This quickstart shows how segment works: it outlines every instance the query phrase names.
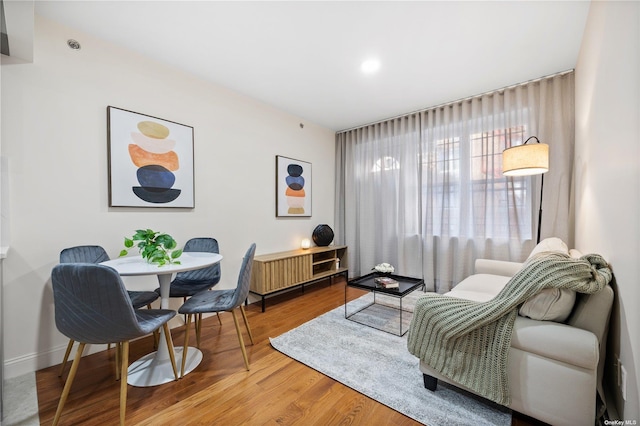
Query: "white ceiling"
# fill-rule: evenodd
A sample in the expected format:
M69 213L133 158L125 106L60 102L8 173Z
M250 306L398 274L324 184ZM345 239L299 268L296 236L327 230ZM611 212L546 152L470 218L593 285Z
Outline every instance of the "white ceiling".
M35 1L35 13L128 48L259 100L310 121L337 131L471 96L573 68L576 63L589 6L589 1L390 1L317 2L311 1L272 2L170 1ZM359 66L368 57L377 57L382 65L375 75L363 75Z

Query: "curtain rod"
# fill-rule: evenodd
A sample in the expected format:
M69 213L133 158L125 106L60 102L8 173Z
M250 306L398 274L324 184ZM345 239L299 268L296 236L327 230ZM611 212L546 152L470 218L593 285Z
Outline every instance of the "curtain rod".
M548 75L505 87L500 89L491 90L480 94L467 97L456 100L457 101L448 102L402 114L388 118L357 126L337 131L336 134L348 132L354 130L363 128L377 124L401 118L431 110L442 108L469 101L476 98L502 93L507 90L537 82L547 79L568 74L575 71L574 68Z

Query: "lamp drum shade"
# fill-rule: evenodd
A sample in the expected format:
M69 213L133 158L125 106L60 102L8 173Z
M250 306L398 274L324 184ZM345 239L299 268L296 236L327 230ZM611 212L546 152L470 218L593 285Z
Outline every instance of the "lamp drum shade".
M301 242L301 248L304 249L309 249L310 247L310 240L307 238L303 238Z
M508 176L525 176L546 173L549 169L549 144L537 143L535 144L525 144L508 148L503 151L502 161L503 169L503 175Z

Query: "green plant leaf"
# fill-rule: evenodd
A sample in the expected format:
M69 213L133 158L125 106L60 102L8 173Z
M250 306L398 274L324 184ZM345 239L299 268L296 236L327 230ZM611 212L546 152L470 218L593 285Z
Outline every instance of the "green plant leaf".
M172 259L176 259L178 258L182 255L183 251L180 249L176 250L175 250L171 253L171 257Z
M126 256L128 254L128 250L124 250L124 249L120 251L119 256L120 257Z
M164 243L164 247L168 250L172 250L176 248L177 244L175 240L173 238L169 237L169 239Z
M141 253L142 257L145 258L152 259L154 254L156 251L156 247L152 245L147 245L142 248Z
M155 238L155 242L160 245L165 245L169 243L172 239L172 237L166 234L160 234Z
M161 260L165 260L169 258L168 257L164 251L160 249L156 248L151 251L150 251L148 256L151 262L155 263Z
M128 248L134 247L133 246L133 240L125 237L124 242L124 246Z
M142 230L137 230L133 236L132 239L136 241L141 240L146 240L147 238L147 236L146 231Z

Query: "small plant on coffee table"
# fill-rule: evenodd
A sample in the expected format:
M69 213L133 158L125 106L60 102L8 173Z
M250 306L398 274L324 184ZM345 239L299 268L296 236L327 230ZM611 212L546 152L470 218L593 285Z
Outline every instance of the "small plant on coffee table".
M379 273L385 274L389 274L394 273L395 269L391 264L387 263L382 263L377 265L371 270L374 270Z

